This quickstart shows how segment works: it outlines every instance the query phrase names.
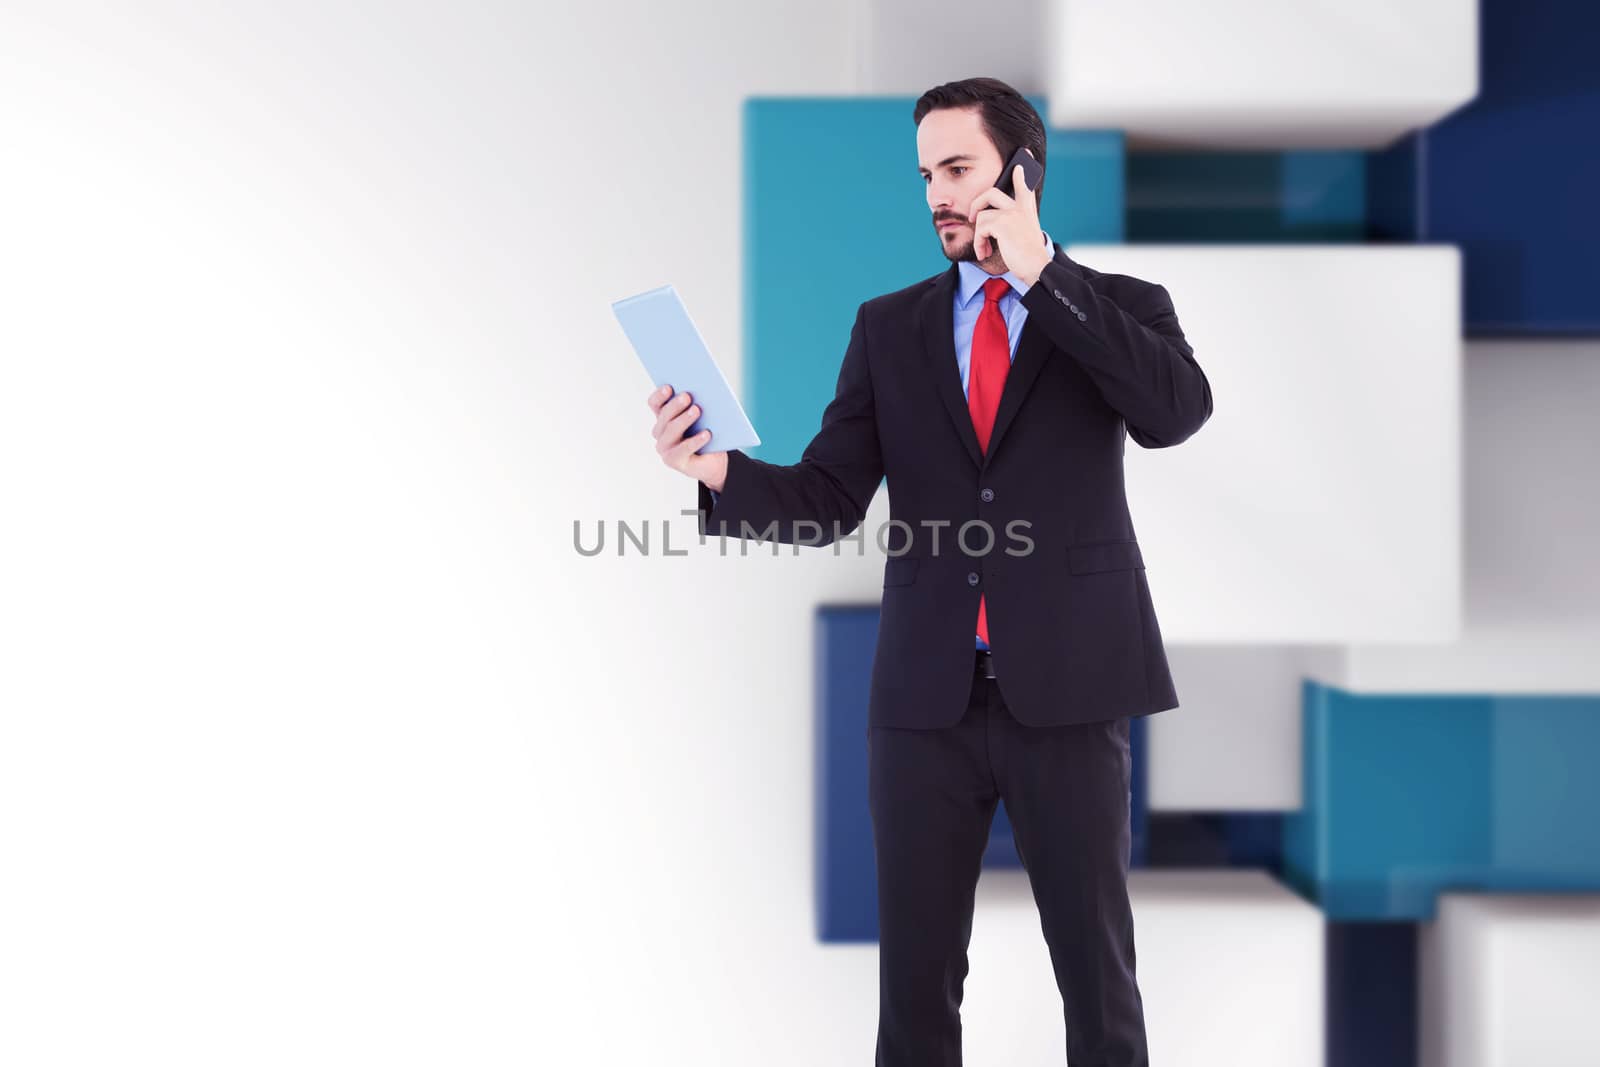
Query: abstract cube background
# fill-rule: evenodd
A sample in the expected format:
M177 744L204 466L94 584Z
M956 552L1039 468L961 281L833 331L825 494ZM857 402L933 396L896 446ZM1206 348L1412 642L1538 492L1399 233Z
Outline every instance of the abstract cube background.
M984 73L1022 89L1051 129L1045 229L1089 265L1164 281L1217 391L1217 417L1180 450L1128 450L1129 496L1183 706L1138 724L1133 897L1151 1045L1159 1063L1455 1066L1600 1063L1597 835L1592 765L1600 747L1600 419L1599 103L1592 9L1570 2L1092 4L1074 0L805 2L578 5L16 3L0 11L0 477L7 508L0 568L0 1061L22 1064L384 1063L802 1065L866 1062L877 1021L877 967L860 738L882 559L695 542L692 486L647 450L646 377L609 312L613 299L673 283L762 432L761 459L791 461L816 429L857 302L944 270L916 174L911 102L933 84ZM1060 1063L1062 1020L1025 878L998 818L980 884L964 1020L969 1063Z

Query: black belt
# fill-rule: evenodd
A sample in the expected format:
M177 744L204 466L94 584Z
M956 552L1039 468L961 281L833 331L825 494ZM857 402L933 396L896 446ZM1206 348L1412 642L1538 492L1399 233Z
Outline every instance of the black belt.
M997 677L994 668L991 651L986 649L976 649L975 674L992 679Z

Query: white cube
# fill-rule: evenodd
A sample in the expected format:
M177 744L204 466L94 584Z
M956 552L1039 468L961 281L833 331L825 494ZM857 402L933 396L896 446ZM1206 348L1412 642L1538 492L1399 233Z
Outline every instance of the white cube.
M1440 895L1436 919L1421 926L1418 946L1420 1063L1425 1067L1591 1067L1600 1063L1600 1029L1595 1016L1600 1004L1600 894L1451 894Z
M1354 0L1333 4L1311 0L1216 0L1202 5L1184 0L1141 0L1137 3L1108 3L1103 0L1048 0L1046 11L1048 122L1057 128L1108 127L1125 129L1130 148L1191 147L1213 149L1378 148L1434 122L1474 99L1478 91L1478 20L1475 0L1410 0L1401 4Z
M1168 643L1167 654L1182 705L1178 714L1157 714L1147 718L1147 806L1151 812L1294 812L1302 808L1302 689L1305 676L1331 658L1312 647L1275 645L1195 645Z
M1324 925L1321 913L1263 871L1220 869L1216 870L1134 870L1130 876L1139 981L1152 1062L1202 1067L1319 1067L1324 1061ZM1059 1067L1065 1050L1065 1020L1036 906L1025 871L986 869L980 877L962 1014L966 1062L1027 1067Z
M1172 642L1295 643L1312 644L1446 642L1459 635L1462 598L1461 406L1462 362L1459 252L1454 246L1204 245L1071 245L1067 254L1099 272L1129 274L1167 287L1188 342L1214 389L1214 414L1194 437L1171 449L1126 448L1127 493L1164 638Z

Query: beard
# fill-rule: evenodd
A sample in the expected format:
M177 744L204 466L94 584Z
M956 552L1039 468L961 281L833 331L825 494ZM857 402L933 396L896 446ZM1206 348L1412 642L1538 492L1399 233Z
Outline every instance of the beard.
M947 259L953 263L962 261L977 262L975 244L969 226L948 231L935 229L941 244L941 248Z
M941 244L941 250L950 262L955 263L966 261L975 263L987 267L998 267L1003 274L1005 268L996 246L987 260L979 260L976 254L974 241L971 228L967 227L951 231L935 230Z

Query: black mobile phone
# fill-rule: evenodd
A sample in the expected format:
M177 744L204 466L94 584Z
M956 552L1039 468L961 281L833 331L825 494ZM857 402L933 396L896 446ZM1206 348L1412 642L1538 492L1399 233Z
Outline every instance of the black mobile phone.
M1026 147L1019 147L1007 163L994 186L1009 196L1014 196L1012 181L1015 167L1021 164L1024 169L1024 183L1029 190L1036 190L1042 173L1043 167L1031 154Z

